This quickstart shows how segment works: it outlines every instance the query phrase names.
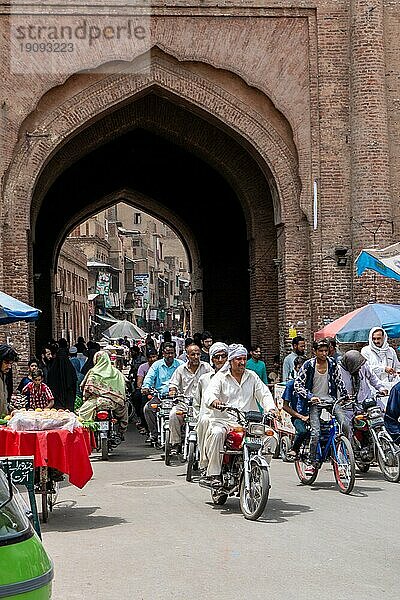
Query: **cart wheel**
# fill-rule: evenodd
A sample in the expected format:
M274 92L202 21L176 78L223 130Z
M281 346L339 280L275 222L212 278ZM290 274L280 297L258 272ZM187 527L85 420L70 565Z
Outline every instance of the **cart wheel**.
M59 482L57 481L52 481L52 487L54 491L48 493L47 497L48 501L48 506L51 513L53 509L53 508L57 501L59 490Z
M48 522L49 512L49 503L48 505L50 495L47 494L46 485L45 483L45 487L43 491L43 488L41 492L42 504L42 512L41 514L42 518L42 522L44 523Z

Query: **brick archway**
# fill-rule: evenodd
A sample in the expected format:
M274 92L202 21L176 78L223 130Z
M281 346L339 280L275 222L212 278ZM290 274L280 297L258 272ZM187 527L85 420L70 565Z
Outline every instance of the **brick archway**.
M20 144L4 185L4 214L6 223L18 224L18 235L22 238L25 231L32 232L40 203L52 182L42 176L47 164L59 153L62 158L62 148L86 127L153 89L159 90L186 103L205 116L207 121L216 123L236 139L258 165L269 186L274 206L275 222L280 228L276 257L279 263L280 292L279 309L280 334L283 339L283 328L299 314L297 299L290 300L285 293L301 275L298 262L290 251L291 241L286 232L297 231L296 236L302 238L304 247L309 246L299 202L301 192L296 155L275 128L254 109L212 81L196 74L174 59L158 51L151 58L150 67L135 75L123 73L106 77L79 92L45 115L36 128L27 144ZM265 337L263 330L266 309L262 304L264 285L259 283L264 274L257 273L257 269L263 262L263 248L259 241L264 207L239 187L240 173L231 165L223 173L233 188L237 189L244 211L251 255L252 337L259 340ZM17 255L20 250L19 244L11 256L4 257L7 267L4 271L6 280L19 281L27 299L32 300L28 284L29 261ZM300 285L303 299L309 297L308 275L304 275ZM30 237L25 241L25 256L29 256ZM8 228L9 241L15 236L15 229ZM307 320L308 314L299 316Z

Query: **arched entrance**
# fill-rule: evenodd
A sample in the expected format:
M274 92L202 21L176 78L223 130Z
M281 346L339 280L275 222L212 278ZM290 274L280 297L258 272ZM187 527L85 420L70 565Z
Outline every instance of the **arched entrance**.
M303 299L308 297L308 276L303 277L298 261L286 249L291 243L286 233L296 231L296 242L307 248L307 237L299 204L300 189L295 148L288 124L266 97L260 110L260 94L229 73L216 85L214 69L203 66L203 76L190 64L183 66L169 56L157 51L152 57L151 66L142 73L102 76L71 96L67 87L76 88L77 81L65 83L67 100L54 106L61 92L44 99L45 117L34 125L38 136L28 149L22 146L10 171L5 187L6 204L13 189L13 202L8 205L15 215L31 215L20 226L30 232L27 244L30 272L36 275L35 303L44 309L43 334L50 329L50 296L56 256L63 238L79 222L110 204L110 199L117 193L139 194L148 199L145 210L156 215L162 206L164 220L180 234L187 247L198 248L198 254L190 252L194 279L202 283L197 292L203 297L198 306L198 323L212 330L215 336L245 341L258 340L270 355L278 350L279 338L295 310L297 317L308 316L307 302L304 309L286 295L287 288L295 282L301 289ZM29 286L17 261L7 276L20 277L28 292ZM186 231L180 231L178 223L182 223Z

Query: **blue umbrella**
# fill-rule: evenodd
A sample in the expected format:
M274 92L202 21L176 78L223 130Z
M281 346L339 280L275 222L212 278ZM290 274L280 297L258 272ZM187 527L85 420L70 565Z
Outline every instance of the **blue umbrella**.
M371 303L353 311L331 323L319 331L315 333L315 340L324 337L336 337L337 341L344 343L368 342L369 332L372 327L381 327L387 334L389 338L400 338L400 305L396 304Z
M22 302L0 291L0 325L21 321L33 321L37 319L41 311Z

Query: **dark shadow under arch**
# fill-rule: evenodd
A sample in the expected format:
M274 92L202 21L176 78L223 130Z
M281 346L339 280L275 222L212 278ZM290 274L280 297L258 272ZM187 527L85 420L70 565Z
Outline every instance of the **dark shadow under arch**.
M44 167L33 204L33 267L36 274L35 303L47 315L51 315L51 299L49 294L56 265L54 259L60 241L77 221L107 207L104 200L124 188L143 195L164 206L169 218L167 222L173 226L176 216L192 232L198 249L199 265L203 278L203 324L217 338L249 344L251 340L250 307L250 269L252 258L252 216L249 210L252 199L257 207L255 214L271 259L276 257L276 237L271 195L264 176L256 163L242 147L224 132L188 110L154 94L149 93L92 125L70 140ZM271 279L269 291L273 299L268 306L268 317L272 325L270 334L277 338L277 284ZM37 336L40 343L51 337L52 327L50 320L41 319ZM94 148L82 156L82 147L89 140ZM123 134L118 134L120 122L125 125ZM114 135L106 135L113 126ZM39 193L48 188L47 193Z

